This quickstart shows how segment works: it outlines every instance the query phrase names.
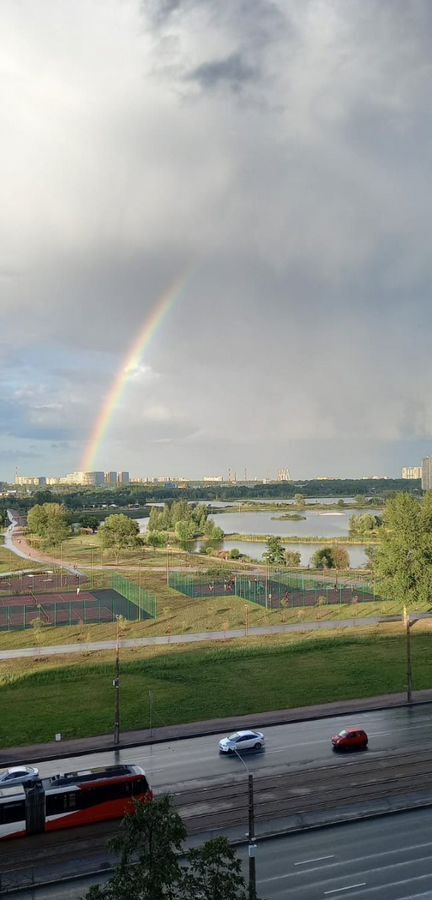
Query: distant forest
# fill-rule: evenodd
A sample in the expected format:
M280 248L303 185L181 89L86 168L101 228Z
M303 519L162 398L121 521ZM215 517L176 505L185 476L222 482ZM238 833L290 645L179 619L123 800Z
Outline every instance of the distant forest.
M154 483L142 484L132 484L115 488L66 488L59 491L43 490L35 490L33 494L1 499L0 510L11 506L24 512L36 504L51 502L61 502L70 510L99 508L113 504L117 507L139 506L144 508L148 502L168 502L172 500L213 501L227 502L235 500L274 499L290 499L300 493L304 498L343 497L353 497L366 496L375 499L386 500L397 492L408 492L421 497L422 493L420 480L385 479L340 479L327 481L313 480L293 482L249 483L228 484L212 483L182 487Z

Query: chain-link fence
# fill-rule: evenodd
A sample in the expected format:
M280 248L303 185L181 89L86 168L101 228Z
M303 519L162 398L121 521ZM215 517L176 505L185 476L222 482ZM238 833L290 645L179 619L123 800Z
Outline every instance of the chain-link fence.
M22 630L31 627L35 628L47 625L51 626L96 624L114 622L119 615L130 621L139 621L149 618L157 618L158 608L156 595L145 590L139 585L115 573L103 573L103 576L86 583L67 584L62 590L41 591L35 590L33 586L24 593L0 597L0 631Z
M200 576L186 575L176 572L169 573L169 586L191 598L207 598L233 595L268 608L286 608L371 602L380 599L376 594L373 586L367 583L348 579L341 579L336 576L319 579L305 576L301 574L291 574L286 572L272 572L267 575L237 575L229 579L204 579Z

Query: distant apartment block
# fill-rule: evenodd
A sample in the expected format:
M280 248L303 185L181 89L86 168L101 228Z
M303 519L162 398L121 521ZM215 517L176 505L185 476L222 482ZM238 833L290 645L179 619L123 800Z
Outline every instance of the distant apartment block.
M412 466L410 467L402 467L402 479L409 480L422 479L422 466Z
M118 484L129 484L130 480L130 476L128 471L120 471L118 475Z
M16 484L22 486L46 486L47 482L46 477L40 476L18 476L17 474L15 481Z
M68 484L88 486L103 486L105 482L105 473L101 471L86 472L80 471L70 473L60 478L60 484Z
M427 457L423 459L422 466L422 489L426 491L432 490L432 457Z
M117 471L110 471L105 473L105 483L110 486L116 486L118 480Z
M217 483L221 483L224 481L224 477L222 475L218 475L216 476L204 476L203 480L204 482Z

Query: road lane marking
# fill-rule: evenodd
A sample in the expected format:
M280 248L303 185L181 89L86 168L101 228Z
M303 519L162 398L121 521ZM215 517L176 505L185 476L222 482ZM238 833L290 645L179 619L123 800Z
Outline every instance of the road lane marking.
M329 890L324 892L324 895L328 895L354 889L355 888L366 886L366 882L362 882L364 883L359 883L336 889Z
M335 854L330 854L332 855L328 855L320 857L297 862L294 863L294 866L299 866L308 864L333 858L335 858Z

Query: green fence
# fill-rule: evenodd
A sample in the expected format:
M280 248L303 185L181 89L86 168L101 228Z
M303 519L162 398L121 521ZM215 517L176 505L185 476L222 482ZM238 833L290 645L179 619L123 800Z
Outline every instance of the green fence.
M140 614L144 612L156 620L158 611L157 599L156 595L145 590L139 585L130 581L123 576L113 573L111 587L139 609L140 613L139 618L146 618Z
M219 576L218 578L211 578L203 579L202 575L198 577L170 571L168 581L170 587L189 597L194 598L209 599L216 596L223 596L235 594L235 578Z
M256 576L236 576L235 583L235 592L238 597L268 608L292 608L323 605L355 604L359 602L372 602L379 599L375 593L373 586L366 583L339 579L335 576L327 579L318 579L300 575L283 572L272 572L268 577Z
M196 576L173 572L169 576L169 586L189 597L199 599L233 595L268 608L316 606L322 604L352 604L360 602L370 602L380 598L376 594L373 586L365 582L334 577L319 579L300 574L289 573L285 572L269 572L268 576L260 575L237 575L232 578L203 579L202 575Z
M44 584L43 589L39 591L27 586L25 591L0 598L0 631L22 630L27 628L48 625L52 626L98 624L114 622L119 615L132 622L157 617L157 597L125 577L112 573L101 573L99 577L61 587L59 583L55 592Z

